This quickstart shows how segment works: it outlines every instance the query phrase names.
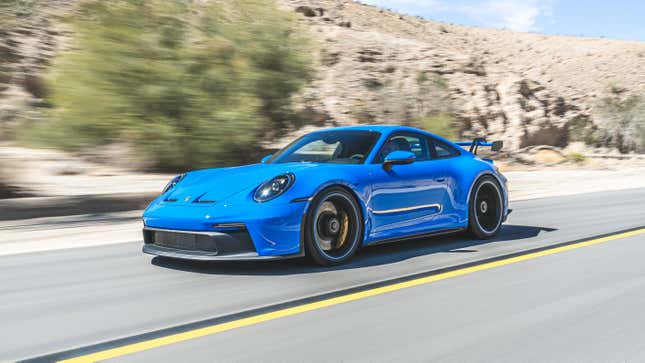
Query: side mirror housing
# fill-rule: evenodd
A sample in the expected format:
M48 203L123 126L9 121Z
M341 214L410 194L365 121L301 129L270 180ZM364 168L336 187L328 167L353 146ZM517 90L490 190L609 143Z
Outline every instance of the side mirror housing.
M273 155L274 154L269 154L265 156L261 159L260 163L266 163Z
M401 165L413 163L416 159L416 155L414 153L407 151L398 150L390 153L386 156L383 162L383 167L386 171L390 171L393 165Z

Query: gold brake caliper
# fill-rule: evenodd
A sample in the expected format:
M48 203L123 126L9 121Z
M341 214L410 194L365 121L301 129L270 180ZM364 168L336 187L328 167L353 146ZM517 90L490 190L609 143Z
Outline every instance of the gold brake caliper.
M349 219L347 213L343 212L342 211L341 224L341 230L339 234L338 243L337 247L335 248L341 248L346 241L349 230Z

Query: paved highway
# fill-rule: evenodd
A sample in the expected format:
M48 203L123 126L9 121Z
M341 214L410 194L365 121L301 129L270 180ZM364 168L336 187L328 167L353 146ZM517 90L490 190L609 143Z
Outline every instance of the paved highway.
M44 361L68 355L45 355L73 350L72 356L188 331L226 321L236 324L246 311L266 307L262 312L272 312L276 303L292 309L315 300L318 295L333 292L340 298L365 286L389 286L388 280L462 265L475 266L482 261L577 240L594 239L600 236L645 226L645 189L512 202L514 211L498 239L479 242L462 236L438 237L364 249L348 266L323 269L298 261L253 263L199 264L154 259L140 253L141 242L0 257L0 360L16 360L42 356ZM634 232L604 242L459 275L284 317L117 357L115 361L367 361L645 361L645 315L641 311L645 303L645 233ZM307 298L303 303L286 303Z

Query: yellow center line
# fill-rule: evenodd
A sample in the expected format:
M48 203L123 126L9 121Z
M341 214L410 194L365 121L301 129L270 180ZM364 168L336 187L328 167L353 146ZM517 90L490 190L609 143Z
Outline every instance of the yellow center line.
M349 294L266 313L205 327L139 342L61 361L67 363L84 363L100 361L142 351L202 337L277 319L341 304L433 282L511 264L584 247L633 236L645 233L645 228L608 236L518 256L495 261L429 276Z

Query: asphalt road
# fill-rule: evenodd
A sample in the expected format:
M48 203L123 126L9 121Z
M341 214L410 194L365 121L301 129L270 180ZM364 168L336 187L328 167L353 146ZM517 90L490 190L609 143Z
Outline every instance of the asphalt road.
M120 357L116 361L377 361L645 361L645 263L645 234L634 236L427 284ZM497 240L478 241L458 236L411 241L365 249L349 265L328 269L316 268L302 261L216 264L169 262L140 254L141 242L0 257L0 361L22 359L81 347L305 297L584 238L589 238L645 225L645 189L513 202L513 213Z

